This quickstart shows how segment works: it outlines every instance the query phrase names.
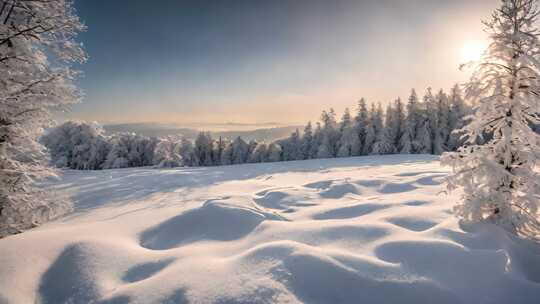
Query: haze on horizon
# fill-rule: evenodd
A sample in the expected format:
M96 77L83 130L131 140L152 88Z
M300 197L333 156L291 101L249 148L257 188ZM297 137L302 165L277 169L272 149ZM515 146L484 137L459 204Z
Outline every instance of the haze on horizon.
M185 124L239 123L260 124L271 122L286 124L301 124L318 118L322 110L332 107L339 113L347 106L355 111L357 100L362 96L371 101L390 102L398 96L406 99L412 87L422 94L427 87L449 89L454 83L466 81L470 73L458 70L471 46L481 45L486 38L481 23L498 4L498 0L456 1L435 0L309 1L239 1L185 1L163 0L158 4L140 0L94 1L76 0L77 12L89 29L79 37L91 58L82 68L84 76L80 84L86 95L83 101L66 114L66 118L98 121L103 123L150 122Z

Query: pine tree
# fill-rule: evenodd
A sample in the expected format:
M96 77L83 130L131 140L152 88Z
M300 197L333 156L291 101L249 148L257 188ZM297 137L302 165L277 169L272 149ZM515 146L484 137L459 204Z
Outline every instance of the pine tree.
M302 138L301 149L302 158L305 159L310 159L312 155L311 156L311 152L313 148L314 143L312 125L309 121L304 130Z
M231 145L232 147L232 164L241 164L246 163L249 155L249 145L239 136L233 141Z
M478 64L467 88L467 97L472 100L475 107L472 121L463 129L466 137L466 146L462 147L455 153L446 154L443 158L443 164L452 165L454 174L449 178L448 188L464 187L463 201L454 209L458 215L467 220L477 221L488 220L499 224L517 233L538 237L540 226L538 220L540 189L540 177L537 171L538 158L540 154L539 135L532 130L531 125L540 122L540 68L538 61L540 54L539 32L537 28L537 17L540 13L534 0L503 0L501 6L493 13L491 22L484 22L492 41Z
M248 162L253 163L258 163L265 162L267 157L267 145L264 143L259 143L252 153L250 155Z
M462 92L460 86L456 84L452 89L449 98L449 105L448 126L451 133L450 134L448 139L447 146L450 151L454 151L464 143L460 138L462 132L458 131L458 130L462 129L465 124L465 117L470 114L470 108L463 99Z
M405 115L402 100L398 97L395 101L393 107L389 106L387 110L386 123L386 128L390 130L388 130L388 134L390 141L394 147L394 153L399 153L402 149L401 140L404 134L405 128ZM391 115L388 115L390 111Z
M450 133L451 131L448 122L449 110L448 97L441 88L436 97L435 123L433 125L434 128L433 131L432 154L439 155L448 150L447 142L448 142Z
M280 145L276 143L271 143L268 147L267 151L266 162L277 162L282 161L282 149Z
M373 117L371 121L375 134L375 138L370 154L385 154L392 153L392 148L388 140L388 135L384 127L384 121L383 123L384 115L381 103L379 102L374 113Z
M339 131L338 153L337 154L338 157L351 157L349 156L359 155L358 148L359 148L358 137L348 108L346 108L340 122Z
M310 153L310 158L313 159L318 158L318 152L322 144L323 136L322 128L320 122L318 122L317 121L315 130L313 136L313 142Z
M367 131L367 126L369 118L366 101L363 97L358 104L358 112L355 118L355 124L354 128L358 138L357 142L359 147L355 147L354 151L357 151L358 154L354 154L355 156L360 155L367 155L368 153L365 148L366 137Z
M224 142L225 147L222 153L221 158L221 164L224 165L229 165L233 164L233 147L231 142L227 141L228 142Z
M283 161L289 161L302 159L301 150L301 145L302 145L300 133L297 128L288 138L280 141L279 142L283 149Z
M419 119L417 122L417 127L416 136L414 140L414 149L416 153L425 154L433 154L433 147L432 140L434 131L433 128L436 128L436 122L435 103L431 88L428 88L424 97L420 109L419 115Z
M374 145L377 139L378 133L376 118L376 109L374 104L371 104L366 129L366 135L364 144L363 149L364 147L363 154L366 155L371 154L373 149L373 145Z
M339 133L337 129L337 124L334 110L330 109L328 112L324 111L321 116L322 128L322 139L317 155L318 158L328 158L335 157L337 154L339 137Z
M396 114L391 104L390 103L387 107L384 121L384 125L379 133L379 138L375 144L373 153L382 155L385 154L392 154L396 152L395 139L396 141L396 126L398 122L396 118Z
M248 149L246 158L245 162L250 162L250 158L252 154L253 154L255 150L259 145L256 140L250 140L250 142L248 144Z
M213 166L213 156L212 158L213 150L213 140L210 133L206 132L200 132L197 137L195 141L195 145L194 149L196 156L198 166Z
M226 143L221 136L220 136L214 147L212 155L213 163L218 166L222 164L222 155L226 147Z
M417 138L417 133L421 120L421 116L419 107L417 93L413 88L411 94L408 100L407 107L407 114L405 122L405 129L402 137L400 141L400 148L401 146L400 154L410 154L416 152L416 147L419 145L416 140Z

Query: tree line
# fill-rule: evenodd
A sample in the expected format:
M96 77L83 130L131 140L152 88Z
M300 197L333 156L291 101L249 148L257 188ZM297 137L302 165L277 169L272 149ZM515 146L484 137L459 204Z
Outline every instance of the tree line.
M240 137L230 140L222 138L214 139L209 132L201 132L193 142L188 140L172 136L164 138L147 137L131 133L122 133L106 136L100 125L81 122L69 121L47 132L41 140L50 152L53 163L58 167L85 170L92 170L148 166L168 167L187 166L212 166L285 161L369 155L396 154L440 154L446 151L454 151L461 145L460 136L454 131L464 126L466 116L471 112L470 106L465 103L459 86L455 85L448 94L441 90L434 94L429 87L421 99L413 88L406 102L398 98L383 109L381 103L369 103L362 97L354 114L347 108L338 121L334 109L322 112L320 120L314 125L309 121L302 132L298 129L286 138L269 143L252 141L247 142Z

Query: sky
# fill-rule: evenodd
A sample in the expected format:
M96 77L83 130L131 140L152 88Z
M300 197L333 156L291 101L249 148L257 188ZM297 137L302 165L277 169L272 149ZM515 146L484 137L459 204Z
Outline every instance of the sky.
M470 73L457 69L464 59L463 50L487 40L480 20L486 20L499 0L281 0L264 1L252 0L158 0L74 0L77 13L88 28L79 38L89 55L89 61L81 67L84 76L78 81L85 94L83 101L66 114L67 118L109 123L154 122L182 124L216 123L262 124L266 123L299 124L318 119L322 109L334 108L338 113L348 106L354 111L358 100L364 96L368 101L387 103L399 96L406 98L413 87L421 93L428 87L449 89L454 83L466 81Z

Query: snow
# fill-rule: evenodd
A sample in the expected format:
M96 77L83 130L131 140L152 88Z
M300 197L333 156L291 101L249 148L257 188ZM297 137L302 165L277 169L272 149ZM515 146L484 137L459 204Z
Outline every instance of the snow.
M449 171L440 166L436 157L421 155L392 155L198 168L161 169L141 168L95 171L65 171L61 180L44 185L48 190L74 197L76 207L73 213L35 229L0 240L0 303L162 303L537 303L540 295L540 246L514 238L492 224L462 224L450 212L460 193L444 194L442 181Z

